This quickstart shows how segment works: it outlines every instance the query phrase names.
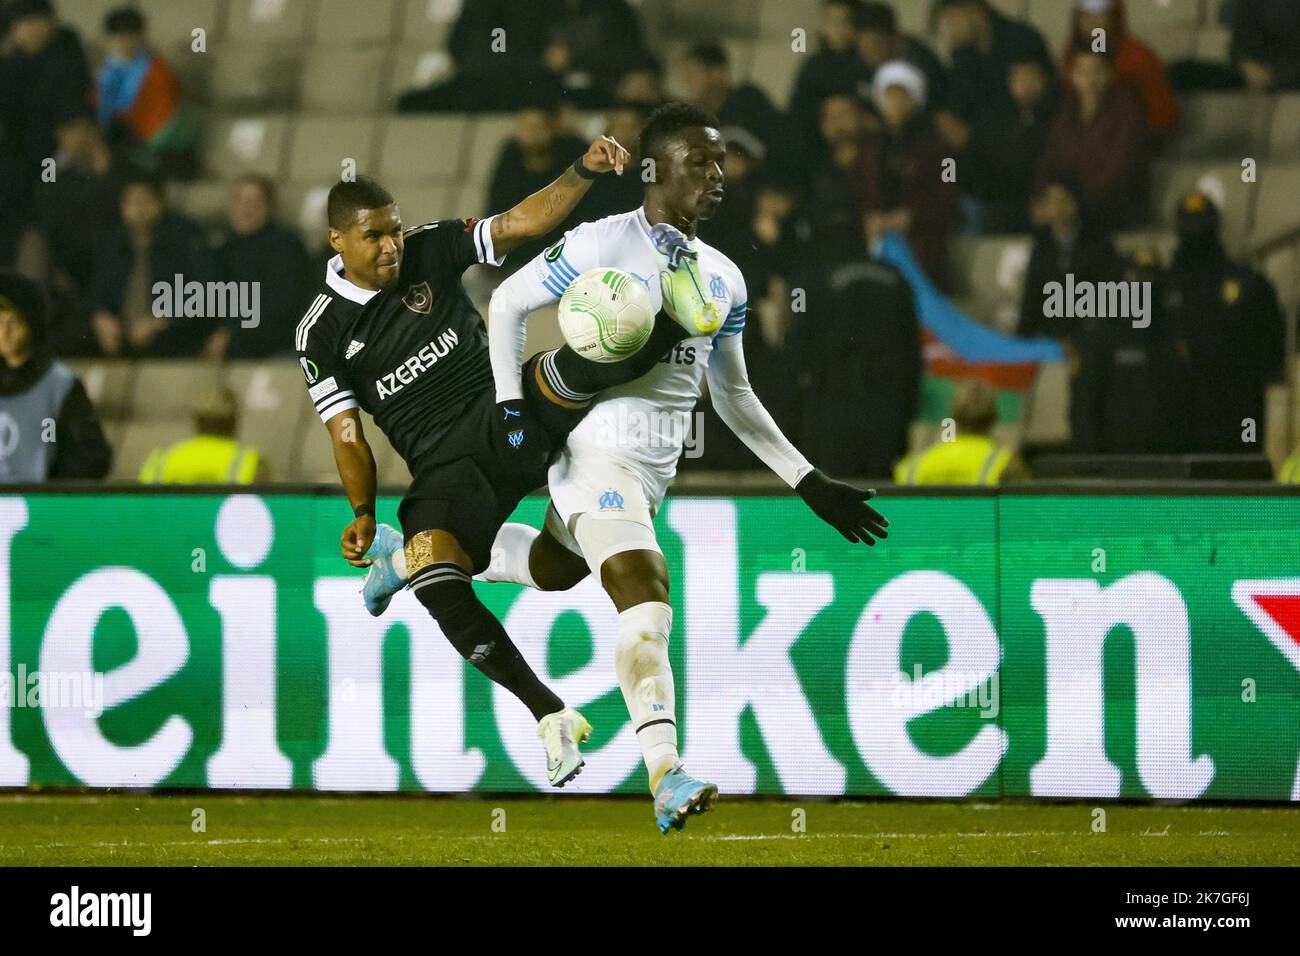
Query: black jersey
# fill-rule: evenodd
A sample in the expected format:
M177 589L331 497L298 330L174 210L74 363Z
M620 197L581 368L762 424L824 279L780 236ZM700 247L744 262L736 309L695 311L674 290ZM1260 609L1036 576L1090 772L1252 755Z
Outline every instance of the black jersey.
M462 272L476 262L498 265L487 220L443 220L405 231L404 251L397 281L379 293L362 289L343 278L341 258L336 256L327 267L323 283L296 329L295 345L313 403L323 422L348 409L359 407L368 412L411 469L444 440L466 406L494 387L485 325L461 284Z

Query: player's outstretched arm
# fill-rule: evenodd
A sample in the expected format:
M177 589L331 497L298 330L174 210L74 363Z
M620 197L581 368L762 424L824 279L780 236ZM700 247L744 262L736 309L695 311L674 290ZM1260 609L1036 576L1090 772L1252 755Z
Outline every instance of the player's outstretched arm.
M809 462L783 434L754 392L748 380L740 334L720 336L710 359L707 372L710 393L714 407L724 422L758 457L793 489L817 516L840 532L849 541L874 545L876 538L886 538L888 521L866 502L876 494L873 489L862 489L831 479Z
M366 567L371 563L365 556L376 534L375 505L377 480L375 460L363 433L360 417L356 409L348 409L331 417L325 424L330 435L339 476L356 518L344 529L340 543L343 557L355 567Z
M596 175L612 171L621 175L626 161L630 158L628 152L611 137L602 135L593 140L587 152L553 182L503 213L494 216L491 221L491 237L494 250L503 255L526 241L546 235L564 222L590 187Z

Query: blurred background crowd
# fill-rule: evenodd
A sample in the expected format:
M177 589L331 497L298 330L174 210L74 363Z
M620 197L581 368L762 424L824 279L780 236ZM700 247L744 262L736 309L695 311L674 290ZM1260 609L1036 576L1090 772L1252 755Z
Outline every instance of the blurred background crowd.
M660 101L685 98L716 113L727 141L726 200L699 234L739 264L750 289L747 359L756 389L793 441L828 472L907 481L993 482L1026 476L1040 453L1266 455L1281 478L1300 481L1293 332L1300 279L1300 4L1292 0L642 0L472 0L177 0L126 4L87 0L3 0L0 18L0 482L107 476L155 481L334 480L292 356L293 331L326 260L323 196L347 161L393 190L407 223L501 211L558 176L596 133L609 132L636 155L640 125ZM157 316L152 288L175 279L260 284L260 319ZM1150 282L1150 323L1053 313L1044 290L1072 282ZM684 471L760 469L704 401L702 456L683 461ZM602 177L568 224L630 210L641 201L638 162L624 178ZM1023 361L1016 342L1044 337L1060 343L1059 362ZM467 282L482 306L499 275L484 268ZM533 321L530 348L555 344L554 322ZM379 462L383 483L407 481L392 455ZM505 272L526 263L550 238L511 255ZM905 238L904 257L881 252L889 235ZM933 442L950 418L960 439ZM38 439L52 419L58 442Z

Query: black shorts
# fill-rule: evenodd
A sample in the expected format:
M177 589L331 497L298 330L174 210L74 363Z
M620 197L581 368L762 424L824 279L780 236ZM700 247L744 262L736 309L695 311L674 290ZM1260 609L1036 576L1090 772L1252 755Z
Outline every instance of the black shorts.
M434 450L412 464L413 479L399 506L398 517L406 540L423 531L438 530L452 533L473 563L472 573L479 573L489 565L494 537L524 497L547 482L545 466L532 473L520 472L516 464L503 460L491 433L496 406L494 393L488 389L474 398L466 407L457 428ZM534 420L543 427L551 458L586 411L560 408L540 394L533 373L534 358L525 363L523 376L525 397Z

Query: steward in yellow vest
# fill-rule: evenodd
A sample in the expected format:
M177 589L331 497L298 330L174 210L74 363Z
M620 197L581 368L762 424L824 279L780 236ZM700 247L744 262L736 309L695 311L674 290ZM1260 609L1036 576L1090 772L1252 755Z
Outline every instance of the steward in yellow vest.
M198 398L193 411L197 435L170 446L154 450L144 463L139 478L141 482L176 484L210 483L215 484L249 484L267 477L258 450L238 442L232 437L237 429L238 410L234 394L228 387L221 387Z
M959 386L954 397L953 414L957 435L950 441L939 441L925 449L905 457L896 465L894 477L897 484L994 485L1027 477L1026 470L1012 450L994 441L988 434L997 420L996 397L991 386L980 380L968 380Z

